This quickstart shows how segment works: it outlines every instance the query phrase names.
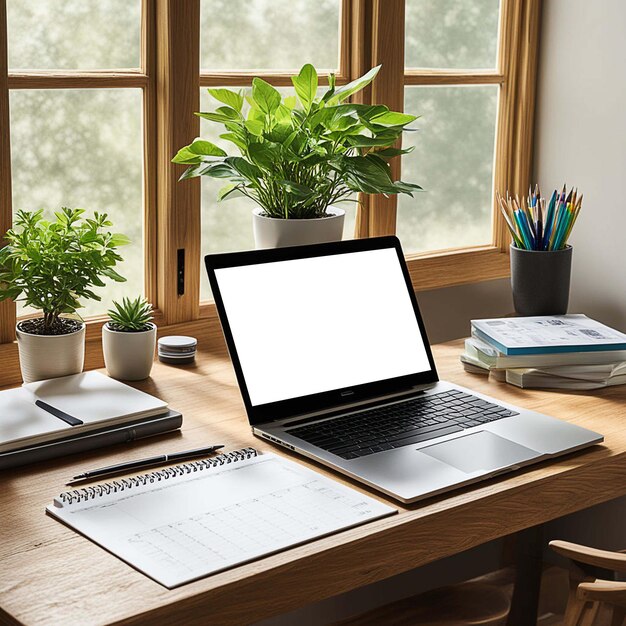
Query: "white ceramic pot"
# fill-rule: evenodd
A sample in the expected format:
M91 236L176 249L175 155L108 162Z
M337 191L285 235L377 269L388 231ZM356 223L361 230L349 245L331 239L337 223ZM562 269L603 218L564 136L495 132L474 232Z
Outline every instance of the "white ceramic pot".
M264 216L262 208L258 207L253 210L253 227L256 249L294 246L342 240L345 210L330 206L327 210L329 217L308 219L289 219L273 218Z
M105 365L110 376L116 379L133 381L147 378L150 374L153 365L156 342L156 325L152 324L150 330L139 332L123 332L111 330L106 323L102 328L102 343Z
M20 365L23 381L27 383L52 378L66 376L82 372L84 364L85 340L85 324L83 323L80 329L70 334L58 335L36 335L24 332L16 328Z

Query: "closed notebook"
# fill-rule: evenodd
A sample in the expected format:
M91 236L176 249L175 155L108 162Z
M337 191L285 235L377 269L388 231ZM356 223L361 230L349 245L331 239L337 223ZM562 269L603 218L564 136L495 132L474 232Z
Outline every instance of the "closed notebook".
M0 453L55 440L73 434L84 433L111 425L119 425L140 419L165 414L168 409L167 403L95 371L90 371L75 375L26 384L19 388L0 392Z
M241 450L83 489L62 493L46 510L50 514L161 584L170 588L309 541L395 513L396 509L273 453L260 455L252 448Z

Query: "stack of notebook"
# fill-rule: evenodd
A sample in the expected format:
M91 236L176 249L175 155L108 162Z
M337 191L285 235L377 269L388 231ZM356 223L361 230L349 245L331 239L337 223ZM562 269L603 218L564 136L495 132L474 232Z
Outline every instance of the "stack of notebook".
M26 384L21 387L0 392L0 469L88 450L116 443L121 443L180 428L182 421L181 414L171 410L165 402L97 372L91 371L75 375Z
M471 337L466 340L464 353L459 357L466 371L489 375L496 379L521 387L575 389L593 389L626 383L626 335L578 313L574 315L507 318L473 320Z

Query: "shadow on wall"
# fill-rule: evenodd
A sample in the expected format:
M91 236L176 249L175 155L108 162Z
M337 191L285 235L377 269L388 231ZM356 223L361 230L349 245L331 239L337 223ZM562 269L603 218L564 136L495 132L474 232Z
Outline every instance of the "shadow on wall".
M509 278L429 291L417 292L417 298L429 338L431 343L438 343L468 336L470 331L470 319L501 317L514 312Z

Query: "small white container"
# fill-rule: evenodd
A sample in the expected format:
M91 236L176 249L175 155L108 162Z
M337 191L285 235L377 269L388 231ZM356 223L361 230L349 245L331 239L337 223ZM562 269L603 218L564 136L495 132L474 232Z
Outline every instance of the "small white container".
M116 379L133 381L146 379L150 374L154 360L157 326L150 322L151 329L145 331L137 332L128 332L116 331L109 328L109 322L102 326L102 345L106 369L111 377Z
M37 335L21 331L18 324L16 331L21 372L24 383L71 375L82 372L84 364L85 338L85 324L82 322L80 329L72 333L60 335Z
M197 341L195 338L186 336L165 336L158 339L158 357L161 362L176 365L186 365L194 362L196 353Z
M345 214L343 209L332 207L327 208L328 217L305 219L289 219L275 218L264 216L262 208L258 207L253 210L253 227L256 249L293 246L338 241L342 239Z

